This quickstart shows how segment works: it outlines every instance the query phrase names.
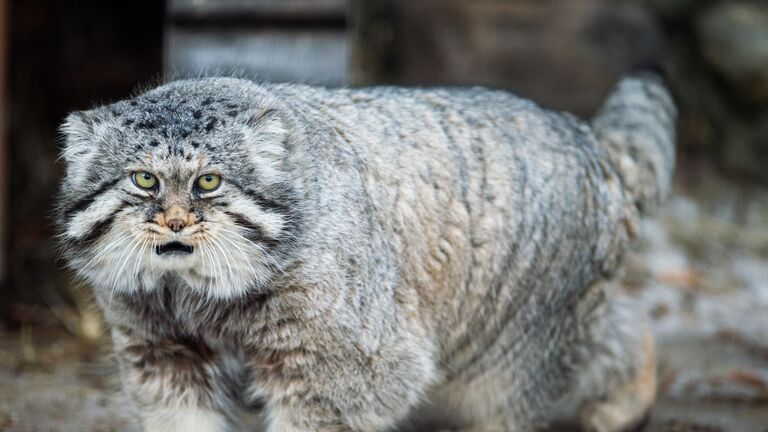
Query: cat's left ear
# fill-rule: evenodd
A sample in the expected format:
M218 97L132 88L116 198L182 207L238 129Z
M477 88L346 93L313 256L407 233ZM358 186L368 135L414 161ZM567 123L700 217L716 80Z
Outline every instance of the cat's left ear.
M78 111L70 113L66 118L60 129L63 136L63 146L61 152L61 157L66 163L67 178L71 180L85 177L92 162L97 154L97 144L94 135L94 115L93 110L89 111Z
M248 122L248 131L245 138L250 159L258 169L264 180L274 183L282 182L285 178L284 165L287 149L289 134L285 121L278 111L273 109L263 109L255 114Z

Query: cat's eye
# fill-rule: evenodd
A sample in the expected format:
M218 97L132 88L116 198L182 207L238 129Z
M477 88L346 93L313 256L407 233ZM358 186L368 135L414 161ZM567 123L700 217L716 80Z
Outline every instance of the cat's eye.
M155 189L157 185L158 181L156 176L146 171L137 171L132 174L132 180L134 184L138 187L142 189L149 190Z
M221 182L221 176L216 174L204 174L198 178L196 183L198 188L204 191L209 192L214 190L218 188Z

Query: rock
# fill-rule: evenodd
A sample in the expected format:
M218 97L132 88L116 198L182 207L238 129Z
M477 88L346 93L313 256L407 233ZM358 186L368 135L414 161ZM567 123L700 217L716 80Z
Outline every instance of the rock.
M736 2L722 2L705 11L696 20L695 24L697 37L704 58L728 83L744 101L756 103L768 103L768 4L740 1Z

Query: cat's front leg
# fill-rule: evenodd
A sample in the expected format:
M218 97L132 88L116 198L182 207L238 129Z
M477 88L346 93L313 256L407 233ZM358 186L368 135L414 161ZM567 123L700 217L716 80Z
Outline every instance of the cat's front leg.
M133 337L126 331L113 331L113 337L115 352L119 363L124 389L135 403L144 429L148 432L221 432L231 430L234 425L234 408L224 378L224 374L217 364L217 355L201 341L189 340L162 340L148 341Z
M376 389L358 389L359 393L347 388L343 393L331 396L327 394L322 395L310 389L307 393L303 389L292 396L275 397L266 404L268 424L267 432L374 432L390 430L405 417L409 409L415 405L409 401L405 403L390 400L394 397L405 396L406 400L420 391L414 386L405 391L413 394L397 395ZM291 386L302 385L294 382L286 384L286 391L291 392Z
M252 364L256 383L266 401L268 432L369 432L389 430L406 417L435 378L431 355L423 348L428 342L416 343L416 338L393 338L394 343L369 353L359 349L344 349L342 342L329 343L321 350L313 350L303 346L282 350L271 350L268 355L256 356ZM342 340L338 337L329 340Z

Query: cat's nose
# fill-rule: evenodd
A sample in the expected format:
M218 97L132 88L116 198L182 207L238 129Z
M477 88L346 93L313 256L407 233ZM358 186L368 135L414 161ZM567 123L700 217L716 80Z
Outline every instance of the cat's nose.
M166 226L176 233L180 232L185 226L189 226L195 223L195 217L192 213L178 205L172 205L172 206L159 215L156 221L162 226Z
M184 220L178 218L174 218L167 221L167 222L168 227L170 227L172 231L177 232L182 231L180 230L184 228L185 224Z

